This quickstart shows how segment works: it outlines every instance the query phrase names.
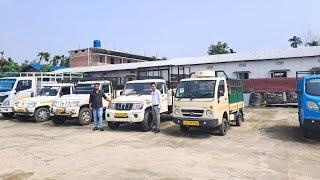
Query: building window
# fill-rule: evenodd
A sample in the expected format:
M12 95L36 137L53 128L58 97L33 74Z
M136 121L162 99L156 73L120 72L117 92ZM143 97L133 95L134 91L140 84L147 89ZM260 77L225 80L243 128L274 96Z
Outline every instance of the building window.
M114 58L110 58L110 64L115 64L115 59Z
M131 63L132 61L131 60L127 60L127 63Z
M78 51L74 51L75 55Z
M246 63L241 63L240 62L239 67L246 67Z
M83 52L85 52L84 48L82 51Z
M207 65L207 69L213 69L213 65L209 65L208 67Z
M276 65L283 65L284 63L284 61L280 61L276 62Z
M286 78L287 76L287 72L285 71L274 71L272 72L271 73L271 78Z
M236 74L238 79L249 79L249 72L237 72Z

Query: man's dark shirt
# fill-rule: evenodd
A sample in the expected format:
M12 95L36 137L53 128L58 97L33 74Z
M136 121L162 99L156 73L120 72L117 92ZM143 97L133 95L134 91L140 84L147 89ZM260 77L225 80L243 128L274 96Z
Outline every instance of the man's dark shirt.
M103 107L102 98L102 97L106 98L106 97L103 91L99 90L97 94L95 90L94 89L92 93L91 91L89 102L90 103L92 103L92 108L101 108Z

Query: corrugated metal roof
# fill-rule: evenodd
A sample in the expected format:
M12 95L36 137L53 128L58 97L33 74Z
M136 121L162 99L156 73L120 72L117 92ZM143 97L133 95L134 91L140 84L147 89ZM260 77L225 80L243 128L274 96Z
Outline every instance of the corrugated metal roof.
M215 55L187 58L174 58L169 60L165 60L144 62L131 63L119 64L109 64L102 66L77 67L71 68L67 68L55 71L56 72L73 72L71 73L80 72L88 72L111 71L118 70L135 69L145 67L153 67L171 65L188 65L205 64L224 63L229 62L250 61L276 59L292 58L305 57L320 56L320 47L306 47L302 48L294 48L288 49L260 51L256 52L240 53L225 54Z

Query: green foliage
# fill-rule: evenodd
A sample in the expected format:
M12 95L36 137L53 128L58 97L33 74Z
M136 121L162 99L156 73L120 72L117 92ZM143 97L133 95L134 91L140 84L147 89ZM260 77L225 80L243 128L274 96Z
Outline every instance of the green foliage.
M229 48L227 43L223 43L219 41L219 42L216 43L218 44L211 44L209 47L207 52L209 56L210 55L221 54L236 53L235 52L234 50Z
M52 65L50 64L45 64L41 66L41 71L44 72L50 72L51 70Z
M307 41L306 46L320 46L320 42L318 41L312 40L314 41L308 42Z
M290 46L293 48L297 48L298 46L302 44L302 42L301 38L297 36L294 36L288 40L290 42Z
M50 53L48 52L39 52L37 56L39 57L39 62L40 64L43 63L43 59L47 64L50 60Z

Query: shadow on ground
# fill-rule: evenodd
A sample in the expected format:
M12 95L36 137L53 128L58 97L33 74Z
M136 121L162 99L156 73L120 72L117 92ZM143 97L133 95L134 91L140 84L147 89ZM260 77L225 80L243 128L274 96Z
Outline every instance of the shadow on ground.
M260 131L262 135L265 135L272 138L286 141L290 141L304 143L310 144L319 143L320 145L320 128L315 131L312 132L312 137L308 139L302 137L302 133L300 128L299 126L281 125L280 125L269 126L271 127L262 128Z

